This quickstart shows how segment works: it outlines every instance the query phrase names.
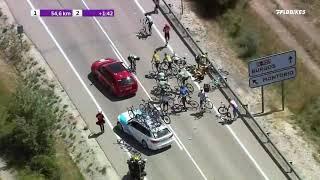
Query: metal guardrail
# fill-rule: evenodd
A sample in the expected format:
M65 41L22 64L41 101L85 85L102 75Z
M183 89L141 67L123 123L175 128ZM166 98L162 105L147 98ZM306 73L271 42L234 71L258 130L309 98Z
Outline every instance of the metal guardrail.
M228 101L231 99L237 100L241 107L245 111L246 117L242 116L240 112L238 112L242 120L250 131L258 141L259 143L282 172L287 179L296 179L300 180L301 179L297 173L290 164L285 158L271 141L266 133L262 129L249 111L246 105L243 104L238 96L237 96L224 79L220 72L216 69L214 65L214 61L209 61L213 68L213 71L210 78L220 78L225 82L227 87L223 89L219 88L221 92ZM164 0L162 0L163 4L160 5L160 10L170 24L176 32L180 38L189 50L193 55L194 57L199 54L204 54L204 53L199 46L194 40L189 32L182 24L171 9L171 5L170 5Z

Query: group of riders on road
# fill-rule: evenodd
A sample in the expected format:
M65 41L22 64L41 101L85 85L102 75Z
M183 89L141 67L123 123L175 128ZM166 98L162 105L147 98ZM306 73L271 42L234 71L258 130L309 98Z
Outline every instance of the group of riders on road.
M178 81L179 88L178 90L179 98L181 98L181 102L183 110L187 112L186 102L187 104L187 99L193 91L193 87L191 92L187 85L187 82L190 77L190 70L186 70L186 68L177 67L173 58L175 54L172 56L165 52L162 62L159 54L160 50L155 50L152 55L151 62L157 75L156 79L157 81L157 85L160 89L160 99L161 107L162 111L167 112L169 108L170 93L167 92L167 87L170 87L168 80L168 73L172 72L175 69L177 73L173 75L175 75ZM207 73L209 65L208 57L207 53L196 55L195 60L198 66L194 66L191 73L195 79L197 81L201 82L204 78ZM129 167L130 175L136 179L139 179L146 175L145 170L144 172L146 160L142 160L140 154L134 154L127 162ZM147 34L150 36L152 33L152 28L153 22L151 17L146 13L143 20L144 30L146 33L146 26L148 31ZM200 110L204 110L204 104L208 98L207 92L204 88L200 88L198 95L199 98ZM140 57L130 54L127 58L130 64L130 70L134 73L136 73L136 61L140 60ZM96 124L100 126L101 132L102 134L104 132L104 128L105 120L101 109L96 116L98 120ZM165 42L165 47L166 47L170 38L170 26L166 23L163 29L166 43ZM230 100L229 103L230 103L229 107L232 106L234 119L238 112L238 106L234 100ZM158 13L159 5L159 0L154 0L155 4L154 13ZM161 67L164 64L166 68Z

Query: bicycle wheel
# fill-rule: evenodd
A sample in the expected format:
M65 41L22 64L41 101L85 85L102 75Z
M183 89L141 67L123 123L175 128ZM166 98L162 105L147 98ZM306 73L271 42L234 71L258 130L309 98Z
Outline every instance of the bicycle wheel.
M196 101L194 100L191 100L187 101L187 105L188 103L193 109L197 109L199 105L200 104Z
M168 103L169 107L172 107L174 104L174 98L169 97Z
M170 124L171 122L171 120L169 116L168 115L164 115L163 114L162 119L166 124Z
M152 94L156 96L160 95L160 88L158 86L154 86L152 90L151 91Z
M160 69L164 71L168 70L168 63L166 62L162 62L160 65Z
M194 92L194 87L191 85L193 84L187 83L186 86L191 94L192 93Z
M181 59L179 60L178 60L177 64L180 69L184 68L186 65L187 64L185 60Z
M207 100L205 103L205 107L209 109L213 109L213 105L212 102Z
M180 112L182 111L182 106L179 104L174 104L171 108L173 113Z
M218 112L221 114L225 114L228 113L228 109L224 106L222 106L218 108Z
M130 109L128 110L128 114L130 118L134 118L134 116L135 116L133 111L134 110Z
M147 111L146 110L146 106L145 105L141 103L139 106L139 110L143 112Z
M176 77L178 73L178 68L174 66L171 68L171 73L173 77Z

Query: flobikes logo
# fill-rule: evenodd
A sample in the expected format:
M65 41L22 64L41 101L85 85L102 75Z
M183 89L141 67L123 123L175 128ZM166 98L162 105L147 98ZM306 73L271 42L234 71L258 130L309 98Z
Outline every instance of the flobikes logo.
M277 10L276 9L275 14L280 15L302 15L306 14L306 10Z

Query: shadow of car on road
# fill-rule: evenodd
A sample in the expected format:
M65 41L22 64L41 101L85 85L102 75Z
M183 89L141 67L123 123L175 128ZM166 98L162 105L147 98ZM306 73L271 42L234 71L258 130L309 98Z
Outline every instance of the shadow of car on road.
M130 152L131 153L139 152L147 156L150 156L158 154L167 150L171 148L171 146L169 146L159 150L156 150L144 149L140 143L135 139L122 131L120 129L117 125L113 129L113 131L123 140L123 144L117 143L114 144L119 144L120 147L125 150Z
M117 97L113 95L111 90L110 87L107 87L102 84L96 79L95 78L92 73L93 72L90 72L87 77L88 77L89 81L91 82L90 86L93 85L106 97L111 101L116 102L114 101L119 101L123 100L128 99L135 96L135 95L126 96L122 97Z

